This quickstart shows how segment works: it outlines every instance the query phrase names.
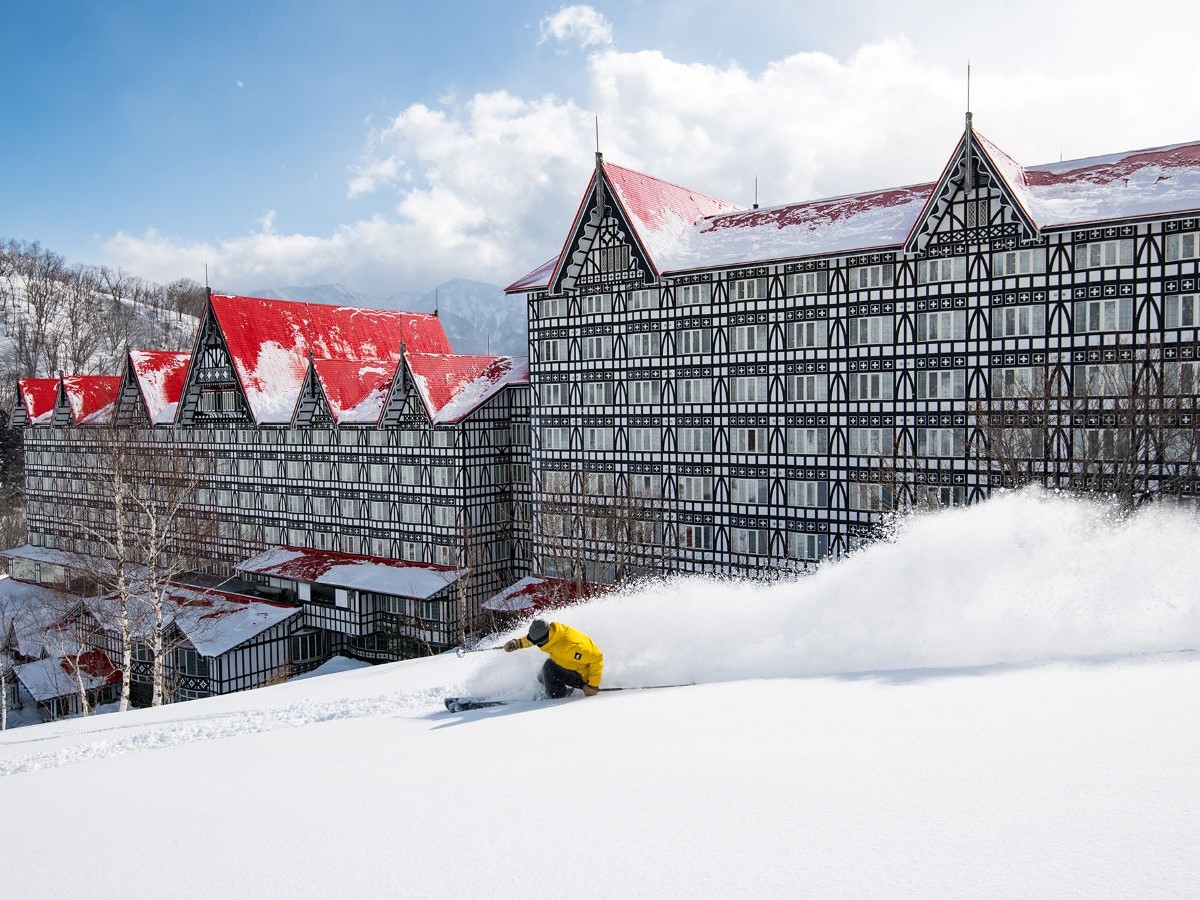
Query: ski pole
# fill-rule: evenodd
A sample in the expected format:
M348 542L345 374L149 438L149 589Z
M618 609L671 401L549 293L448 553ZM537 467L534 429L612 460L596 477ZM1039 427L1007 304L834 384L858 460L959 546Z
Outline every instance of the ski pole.
M456 654L459 658L463 658L466 655L472 653L484 652L498 650L504 650L503 646L484 648L475 648L471 649L461 646L456 649Z
M661 689L688 686L694 686L696 682L689 682L687 683L641 686L617 687L604 687L598 688L598 691L603 692L617 691L638 690Z

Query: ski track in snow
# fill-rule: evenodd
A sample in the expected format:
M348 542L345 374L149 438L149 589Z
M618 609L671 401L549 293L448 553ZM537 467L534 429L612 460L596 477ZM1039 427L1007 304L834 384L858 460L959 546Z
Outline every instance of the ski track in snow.
M73 733L77 735L90 735L138 729L145 729L132 735L97 740L64 748L54 752L0 761L0 778L87 761L217 739L242 736L333 721L409 712L440 706L448 691L439 687L411 693L378 696L345 701L292 703L273 708L261 708L201 717L189 717L162 723L126 724ZM57 735L0 745L15 748L25 744L58 739Z

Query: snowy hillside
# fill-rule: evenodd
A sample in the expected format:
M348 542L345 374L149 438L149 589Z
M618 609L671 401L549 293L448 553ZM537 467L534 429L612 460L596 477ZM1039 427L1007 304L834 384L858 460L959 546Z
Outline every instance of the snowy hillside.
M55 893L119 896L142 890L179 896L495 896L499 897L734 896L1188 896L1199 881L1200 611L1196 519L1161 509L1121 522L1097 506L1029 493L909 521L887 542L799 582L762 586L688 578L597 600L556 616L591 633L606 654L605 687L628 687L684 679L694 686L537 703L529 699L541 654L535 650L410 661L171 707L21 729L0 736L0 787L7 812L0 833L7 889L17 896ZM485 692L519 699L512 705L457 715L441 709L444 694ZM87 863L73 865L62 838L89 835Z
M399 292L383 298L356 292L340 284L302 286L298 285L256 289L254 296L341 305L360 306L416 312L431 312L437 307L455 352L469 354L513 355L523 356L528 354L526 309L522 297L507 297L499 286L455 278L427 293Z

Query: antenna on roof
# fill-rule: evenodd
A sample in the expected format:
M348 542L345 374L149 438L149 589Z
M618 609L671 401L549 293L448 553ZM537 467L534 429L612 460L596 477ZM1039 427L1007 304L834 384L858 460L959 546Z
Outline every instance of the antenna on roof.
M966 110L969 116L971 109L970 86L971 76L971 68L970 61L968 58L967 65L967 74L966 89L967 93L966 100Z
M209 284L208 269L207 260L204 265L205 281L205 285L206 289L209 289Z
M433 314L438 317L439 314L439 292L437 288L435 288L435 304Z
M602 158L600 147L599 118L597 114L594 118L595 124L595 140L596 150L595 150L597 162L599 162Z
M972 158L973 117L970 107L970 59L967 63L967 108L965 114L964 141L965 167L963 191L971 191L974 187L974 162Z
M758 179L755 175L754 182L754 196L753 209L759 209L758 194Z

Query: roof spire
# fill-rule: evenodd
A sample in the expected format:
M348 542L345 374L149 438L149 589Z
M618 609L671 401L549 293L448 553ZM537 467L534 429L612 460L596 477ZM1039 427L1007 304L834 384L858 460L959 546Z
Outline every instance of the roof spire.
M439 289L435 287L435 303L433 313L434 317L439 315Z
M970 81L971 69L969 58L967 64L967 107L964 122L964 150L965 158L964 191L971 191L974 187L974 163L972 150L973 138L973 115L970 108Z
M595 144L596 146L595 153L598 169L602 160L602 154L600 148L599 119L598 114L594 117L595 125Z
M756 210L759 208L758 193L758 178L756 175L754 178L754 200L752 208Z

